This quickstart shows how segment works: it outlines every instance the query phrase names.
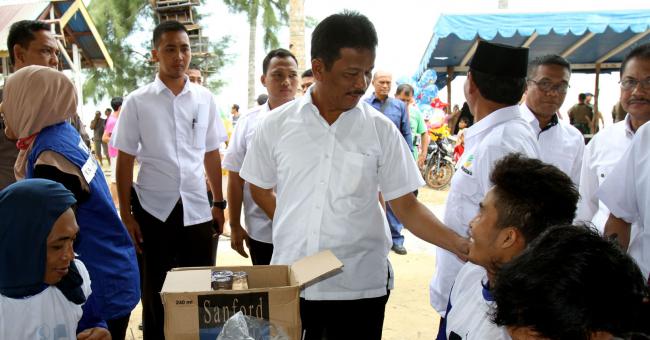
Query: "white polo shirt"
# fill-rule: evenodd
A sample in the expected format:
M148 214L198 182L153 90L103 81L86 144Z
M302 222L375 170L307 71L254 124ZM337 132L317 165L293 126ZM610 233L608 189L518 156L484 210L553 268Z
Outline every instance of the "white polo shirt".
M581 132L576 128L567 122L558 119L556 123L543 130L539 127L539 121L525 103L520 106L520 110L524 119L528 121L536 136L540 150L540 159L546 163L554 165L570 177L577 187L580 182L580 175L583 155L585 147L584 138Z
M475 339L478 340L488 339L492 340L505 339L510 339L506 329L498 326L492 322L490 314L495 304L494 300L488 288L488 281L486 272L484 268L475 264L467 262L461 269L458 274L454 283L453 288L449 297L447 313L445 319L445 330L446 339L452 339L450 336L452 332L461 338L467 340Z
M630 146L612 170L612 176L608 176L602 184L597 193L598 198L608 207L613 215L631 223L636 223L639 230L636 248L628 250L629 255L635 259L646 279L650 276L650 234L647 229L650 225L650 149L650 124L645 124L638 129Z
M253 139L254 134L259 123L266 115L270 110L268 102L250 110L239 118L224 157L222 167L233 172L240 172L246 154ZM245 220L245 226L249 236L255 240L268 243L272 243L272 222L258 205L254 201L251 196L249 183L245 181L243 193L243 200Z
M624 120L609 126L595 134L585 149L581 171L581 178L579 188L580 198L576 215L576 221L591 221L598 229L602 233L609 214L609 209L600 201L596 195L597 190L604 181L609 175L614 167L630 144L634 136L634 132L631 127L630 116L627 114Z
M162 221L166 220L180 197L183 203L184 225L188 226L210 221L212 217L207 197L207 189L204 172L204 153L218 149L220 143L228 139L226 131L217 113L217 108L212 95L206 88L189 82L187 77L183 91L175 96L156 75L155 80L128 95L125 100L110 142L112 146L128 154L135 155L140 165L140 170L135 188L142 207L153 216Z
M388 253L392 243L386 219L378 199L379 189L387 202L412 192L424 183L410 151L401 134L391 121L364 101L360 101L354 108L341 114L331 126L326 122L312 102L311 89L309 93L272 111L259 125L244 161L240 176L250 183L265 189L276 188L276 207L273 223L273 237L274 251L271 264L291 264L304 257L329 248L344 264L341 271L305 288L300 295L309 300L345 300L380 297L387 294L391 275Z
M465 130L465 152L456 165L457 169L452 179L451 186L446 203L444 220L446 225L460 235L467 235L469 223L478 212L479 204L492 185L489 179L490 174L496 161L511 153L520 153L528 157L538 158L540 153L536 137L529 124L521 116L518 106L510 106L495 111ZM450 291L455 278L463 263L452 253L437 247L436 252L436 266L430 286L430 303L439 314L444 315Z

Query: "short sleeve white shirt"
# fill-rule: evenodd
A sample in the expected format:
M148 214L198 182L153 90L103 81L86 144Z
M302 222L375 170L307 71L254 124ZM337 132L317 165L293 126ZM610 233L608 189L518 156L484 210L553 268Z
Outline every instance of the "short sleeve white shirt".
M128 154L135 155L140 165L140 170L135 188L142 207L153 216L162 221L166 220L180 198L183 204L183 218L185 226L202 223L212 219L211 213L207 197L207 190L204 172L204 156L206 152L217 150L221 142L227 140L227 134L219 116L213 96L206 88L189 82L187 78L184 89L176 96L170 91L157 75L155 80L128 95L124 103L110 142L112 146Z
M540 153L536 138L529 124L521 116L518 106L510 106L495 111L465 130L465 151L457 163L457 169L452 179L451 185L446 204L444 220L446 225L460 235L466 235L472 218L478 213L479 204L492 185L489 179L490 174L496 161L511 153L520 153L527 157L538 158ZM430 303L440 314L444 315L451 287L458 272L463 264L455 255L441 248L436 247L436 266L430 286Z
M535 116L526 104L521 104L520 110L524 119L529 122L537 138L540 150L540 158L542 161L555 166L569 176L577 187L580 182L580 175L583 155L585 147L584 138L579 130L567 122L558 119L558 123L544 130L539 127L539 122Z
M68 300L59 289L54 286L50 286L41 292L33 296L21 299L15 299L0 295L0 339L77 339L76 334L77 326L82 314L82 305L78 305ZM86 268L81 261L75 260L76 266L83 280L82 289L86 298L91 294L90 279Z
M329 249L344 263L341 271L305 288L300 295L309 300L346 300L377 297L386 295L390 276L388 257L391 240L387 222L378 200L379 189L387 202L412 192L424 183L408 147L400 133L391 121L364 101L360 101L354 108L342 113L331 126L327 123L313 104L310 90L308 94L273 111L259 124L239 175L250 183L265 189L276 188L276 209L273 221L273 237L274 251L271 264L290 264L306 256Z
M465 263L459 272L454 283L453 288L449 297L449 309L447 309L445 335L448 340L452 332L466 340L470 340L474 339L479 340L488 339L493 340L504 339L510 339L506 329L498 326L492 322L490 314L495 303L487 287L488 280L486 272L484 268L472 263Z
M650 224L650 149L650 125L645 124L638 129L630 146L612 170L612 175L607 177L596 194L610 210L613 215L630 223L636 222L639 230L640 238L636 248L628 250L629 254L636 260L644 275L647 279L650 272L650 233L646 230Z
M223 160L222 167L233 172L240 172L246 154L253 139L254 134L259 123L270 110L268 103L255 107L239 118ZM272 243L272 222L265 213L253 200L250 191L250 183L244 182L243 199L245 224L249 237L261 242Z

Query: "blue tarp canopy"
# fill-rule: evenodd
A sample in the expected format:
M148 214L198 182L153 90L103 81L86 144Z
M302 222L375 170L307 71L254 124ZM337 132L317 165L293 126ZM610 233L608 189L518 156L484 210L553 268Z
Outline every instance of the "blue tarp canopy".
M469 61L474 53L479 39L515 46L522 46L530 48L529 59L548 54L556 54L564 56L572 65L574 72L596 72L597 68L602 72L610 72L619 69L623 57L635 46L650 42L650 10L626 10L624 11L539 13L460 14L441 14L435 26L433 35L420 63L418 76L428 69L434 69L438 75L437 85L440 89L446 85L448 71L452 77L467 73Z

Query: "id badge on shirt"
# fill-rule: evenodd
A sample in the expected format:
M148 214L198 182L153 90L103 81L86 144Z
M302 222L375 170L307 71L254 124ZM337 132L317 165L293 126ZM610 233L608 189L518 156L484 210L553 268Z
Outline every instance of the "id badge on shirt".
M206 137L208 126L208 117L209 113L207 104L198 104L197 109L194 115L192 123L193 147L198 148L205 148Z

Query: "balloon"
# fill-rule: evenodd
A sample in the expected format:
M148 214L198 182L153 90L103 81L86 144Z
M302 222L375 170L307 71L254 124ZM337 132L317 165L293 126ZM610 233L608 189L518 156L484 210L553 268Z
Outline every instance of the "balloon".
M433 85L434 87L437 79L437 75L435 71L431 69L427 69L422 75L417 83L419 87L424 88Z

